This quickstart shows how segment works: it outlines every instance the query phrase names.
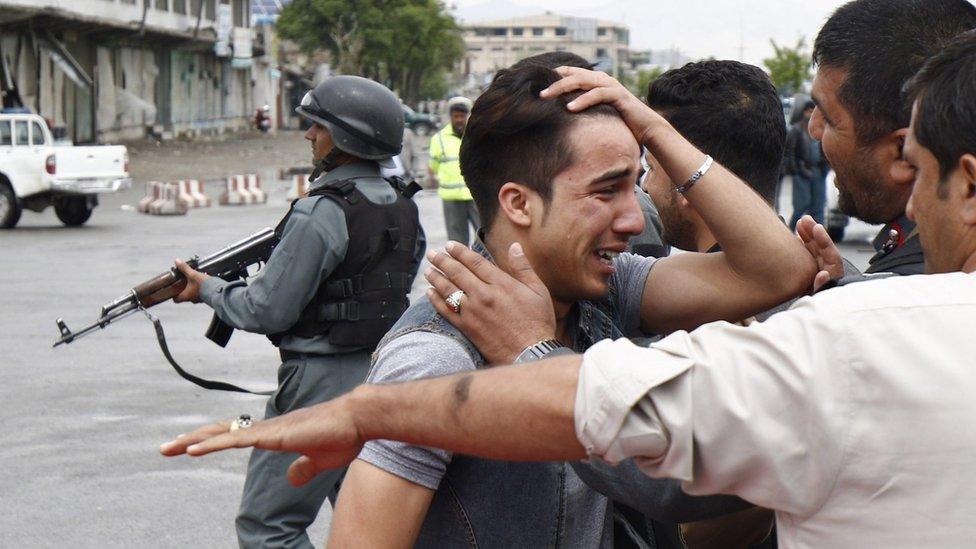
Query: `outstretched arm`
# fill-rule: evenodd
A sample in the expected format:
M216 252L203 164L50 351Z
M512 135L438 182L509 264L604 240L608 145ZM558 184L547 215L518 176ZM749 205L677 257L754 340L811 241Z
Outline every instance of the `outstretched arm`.
M343 397L268 420L255 422L251 428L229 431L230 422L207 426L163 445L160 452L168 456L187 454L199 456L223 449L251 447L303 454L288 470L289 481L296 485L303 484L322 471L343 466L352 461L367 440L389 439L505 461L552 461L582 459L586 455L575 434L574 408L581 355L572 355L535 363L531 367L510 366L401 384L363 385Z

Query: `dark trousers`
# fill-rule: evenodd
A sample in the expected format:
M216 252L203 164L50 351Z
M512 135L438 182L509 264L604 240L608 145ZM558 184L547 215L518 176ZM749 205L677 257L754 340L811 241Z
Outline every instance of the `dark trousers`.
M791 229L795 229L797 222L804 215L809 213L817 223L823 224L826 198L826 190L825 175L818 170L812 170L809 177L796 173L792 177L792 195L793 213L790 223Z
M476 232L480 227L480 217L473 200L443 200L443 208L448 240L456 241L465 245L470 245L470 233L468 228L469 222Z
M310 482L299 488L291 486L286 479L287 468L300 455L259 450L253 450L250 457L240 509L236 522L239 543L241 548L303 548L312 549L313 545L306 533L306 529L315 519L326 497L334 500L338 484L346 469L323 472ZM370 353L365 351L351 353L288 359L279 368L279 388L269 399L266 409L266 418L272 418L296 409L311 406L334 398L352 389L364 380L370 366ZM321 546L326 540L317 540L315 544Z

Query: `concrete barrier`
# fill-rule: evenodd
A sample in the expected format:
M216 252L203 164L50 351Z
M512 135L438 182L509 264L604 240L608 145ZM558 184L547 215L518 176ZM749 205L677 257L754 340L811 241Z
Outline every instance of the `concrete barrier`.
M255 202L263 204L267 202L267 195L263 190L260 177L256 174L248 174L244 176L246 181L247 190L254 198Z
M307 196L308 190L308 178L310 174L296 174L291 176L291 179L287 196L287 200L293 200Z
M248 174L244 175L234 175L227 178L225 191L220 195L219 202L222 205L238 205L261 204L267 202L267 196L261 187L260 178L255 174Z
M162 189L163 183L159 181L150 181L146 183L146 196L141 199L140 200L137 205L137 211L144 213L149 213L151 204L156 201L162 198Z
M161 195L159 199L155 200L149 205L147 213L154 215L185 215L189 207L186 201L182 200L180 196L180 187L178 183L169 182L161 184Z
M205 194L203 184L198 180L181 180L176 182L179 187L180 198L191 208L206 207L210 207L212 202L210 198Z

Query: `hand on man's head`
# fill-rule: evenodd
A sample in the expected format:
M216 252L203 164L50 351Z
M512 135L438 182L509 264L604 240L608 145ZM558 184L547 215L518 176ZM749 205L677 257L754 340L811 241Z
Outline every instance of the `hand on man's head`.
M639 143L643 144L651 131L660 125L664 119L628 90L617 80L605 73L576 67L557 67L556 71L563 78L539 93L542 99L551 99L565 93L580 91L585 92L569 103L566 108L574 112L581 112L595 105L603 103L613 106L619 113Z

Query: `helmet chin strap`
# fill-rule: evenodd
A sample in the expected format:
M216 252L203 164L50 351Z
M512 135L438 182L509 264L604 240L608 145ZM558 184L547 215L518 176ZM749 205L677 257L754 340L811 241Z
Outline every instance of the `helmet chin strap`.
M313 171L309 177L309 183L313 182L318 179L319 176L336 168L343 153L337 147L333 147L326 156L313 164Z

